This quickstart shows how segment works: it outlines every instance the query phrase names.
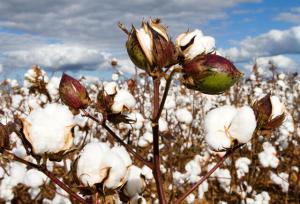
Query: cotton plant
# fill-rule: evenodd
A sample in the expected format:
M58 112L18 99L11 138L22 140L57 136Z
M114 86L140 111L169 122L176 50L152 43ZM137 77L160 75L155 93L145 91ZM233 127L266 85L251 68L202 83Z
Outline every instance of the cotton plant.
M39 194L37 189L48 182L45 175L53 182L60 186L52 200L44 199L44 203L66 203L70 201L60 194L69 195L71 200L79 203L98 202L110 198L117 202L140 203L154 202L163 204L168 202L171 191L174 196L169 201L176 204L186 201L190 203L205 199L206 193L212 185L208 179L210 175L216 178L220 187L225 193L230 194L233 177L228 167L230 163L236 167L238 179L243 179L250 171L251 160L245 156L235 159L227 159L239 149L243 152L252 150L257 151L251 144L252 139L264 141L258 135L278 128L286 118L286 111L280 97L270 94L256 100L233 104L228 94L240 88L230 89L243 77L243 73L230 61L216 51L216 44L213 37L205 35L199 30L185 32L179 35L174 44L166 28L159 19L151 19L147 21L143 20L140 28L133 26L129 31L121 22L119 26L127 35L126 47L129 57L141 74L140 85L135 79L129 80L123 85L119 77L112 75L113 82L98 82L91 79L77 79L64 72L61 78L48 79L45 72L36 66L27 72L25 78L25 89L17 88L12 99L12 107L19 110L18 114L10 116L7 110L3 113L11 122L1 121L0 130L0 150L6 159L12 159L23 163L17 172L13 170L8 173L16 177L10 181L6 176L1 183L0 195L8 201L13 200L12 189L18 182L30 186L31 196ZM263 151L259 153L262 167L273 165L262 160L269 158L274 159L274 148L264 144ZM172 160L177 157L176 153L192 158L181 167L182 172ZM254 97L262 96L268 87L266 83L261 83L253 92ZM194 140L202 139L198 147L202 152L193 157L186 151L195 152ZM69 173L63 178L58 178L54 173L63 167ZM248 97L250 88L245 88L241 98ZM273 174L271 178L276 185L283 186ZM172 185L167 185L165 179L172 174ZM11 142L16 134L20 141ZM171 87L172 80L177 81L177 86ZM117 62L111 65L117 69ZM179 140L181 145L175 145ZM282 81L286 77L280 76ZM255 83L250 80L251 86ZM225 166L220 168L225 161Z

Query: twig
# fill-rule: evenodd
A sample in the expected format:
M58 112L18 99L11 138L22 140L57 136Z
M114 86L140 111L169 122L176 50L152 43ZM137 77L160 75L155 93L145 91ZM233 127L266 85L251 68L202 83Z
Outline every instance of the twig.
M113 138L123 146L124 146L126 150L130 153L137 159L147 166L151 169L153 169L153 164L150 162L146 160L139 154L134 150L119 137L105 122L106 121L101 121L99 120L95 117L88 113L87 111L83 110L82 110L85 116L91 119L101 125L104 129L108 131Z
M51 172L47 170L47 168L40 166L31 162L25 160L21 158L6 150L5 151L4 149L3 154L7 156L11 159L15 161L17 161L24 164L28 166L36 169L42 172L48 177L56 184L59 186L69 194L72 198L78 202L83 203L87 203L84 199L74 192L73 192L71 188L61 181Z
M206 180L208 179L210 175L214 173L224 162L224 161L238 149L245 144L240 144L228 150L226 153L214 167L210 170L195 184L186 192L177 199L174 203L174 204L178 204L184 201L186 197L194 191L200 185Z

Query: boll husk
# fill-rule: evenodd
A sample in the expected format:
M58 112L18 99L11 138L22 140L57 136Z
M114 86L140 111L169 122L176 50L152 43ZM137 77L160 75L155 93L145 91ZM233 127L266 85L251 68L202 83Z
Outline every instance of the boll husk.
M278 128L283 122L285 118L285 106L282 104L277 96L271 96L271 93L267 94L267 95L260 99L255 101L252 107L255 112L256 117L258 122L258 127L261 129L266 129L268 130Z
M128 31L128 39L126 43L127 51L130 58L135 65L140 68L150 73L156 69L160 69L164 67L168 67L177 63L177 55L176 50L174 45L171 41L168 35L166 28L161 24L159 19L152 20L152 19L148 22L143 21L140 29L136 29L133 25L130 34Z
M183 64L183 78L182 82L187 88L199 91L206 94L220 94L224 92L241 79L243 75L230 61L225 58L215 54L207 54L203 55L199 55L193 59Z

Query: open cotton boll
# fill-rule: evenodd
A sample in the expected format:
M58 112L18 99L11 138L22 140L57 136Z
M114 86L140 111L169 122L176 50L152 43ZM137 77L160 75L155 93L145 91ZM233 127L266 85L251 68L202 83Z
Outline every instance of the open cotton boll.
M77 162L77 176L85 186L91 186L95 184L96 183L100 183L106 176L105 172L102 172L101 170L103 159L103 157L109 156L105 154L109 149L109 147L107 143L94 142L86 145L85 146L82 151L81 150L80 156Z
M104 183L104 187L108 188L113 189L117 188L124 184L124 182L126 182L127 171L127 167L123 159L116 153L112 151L108 151L104 154L106 155L103 159L103 161L101 165L102 168L106 169L108 168L109 169L108 173L108 177L105 179Z
M289 186L289 176L288 174L283 172L278 174L278 175L272 172L271 171L270 178L272 181L274 183L278 185L282 188L282 192L288 192Z
M159 121L159 130L160 132L164 132L168 130L168 124L164 118L160 118Z
M190 124L192 122L193 118L191 112L186 109L187 108L184 108L176 110L175 115L178 121L183 123Z
M236 108L232 106L222 106L224 107L217 108L210 111L209 111L205 117L204 122L204 126L206 134L205 135L205 140L206 142L212 149L217 150L221 150L225 148L229 148L231 144L231 139L226 133L225 127L229 127L230 124L237 112Z
M127 181L123 189L124 194L130 198L131 198L143 192L145 188L145 182L143 177L142 179L142 170L138 167L134 165L133 165L128 168L128 172Z
M237 170L237 176L239 179L243 177L244 175L245 177L245 174L249 172L249 165L251 164L251 160L246 157L242 157L238 159L235 162L235 166Z
M200 186L199 184L198 191L198 197L199 199L203 199L204 197L204 193L208 191L208 183L206 179Z
M147 202L145 198L139 195L138 195L134 196L134 197L130 199L130 204L147 204Z
M68 149L72 146L73 138L71 130L74 126L73 115L67 106L62 105L58 104L48 104L43 108L38 108L32 111L27 118L22 120L24 127L24 133L26 138L32 146L33 150L36 154L51 153L56 153Z
M205 118L204 125L206 134L205 139L208 144L212 149L217 150L222 150L230 147L233 140L237 140L240 143L245 143L249 141L252 137L254 131L256 127L256 120L254 112L249 106L245 106L241 108L236 108L232 106L225 106L209 111Z
M236 114L233 119L229 128L230 136L238 140L239 143L247 143L252 137L252 136L257 124L256 122L256 118L253 110L249 106L246 106L239 108Z
M139 130L140 129L142 128L145 120L143 116L141 116L143 115L137 112L133 113L131 113L127 115L129 119L134 120L132 121L136 121L132 124L131 124L134 128L135 129Z
M31 169L26 172L23 183L29 187L36 188L44 184L44 183L47 179L47 176L41 172L35 169Z
M186 197L186 202L189 204L193 204L195 201L195 195L192 193L190 194Z
M118 113L122 112L124 107L128 109L133 109L136 103L136 101L135 99L127 90L123 89L119 91L118 91L114 98L114 102L111 108L112 112L114 113Z
M273 147L271 143L267 142L263 143L263 151L258 154L258 157L260 162L263 167L268 167L277 168L277 167L279 164L279 160L276 156L276 151L275 147Z
M105 83L104 86L104 92L105 90L106 94L111 95L117 94L116 93L118 89L118 86L116 82L107 82L109 83Z

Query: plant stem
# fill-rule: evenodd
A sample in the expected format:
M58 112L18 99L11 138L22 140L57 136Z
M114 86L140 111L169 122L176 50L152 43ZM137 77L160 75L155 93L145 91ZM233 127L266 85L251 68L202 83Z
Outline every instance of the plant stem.
M153 139L153 162L154 166L153 173L155 180L159 201L160 204L166 204L166 199L164 194L163 183L162 175L160 169L160 162L159 141L159 123L158 125L159 118L159 114L158 116L159 110L159 92L160 78L158 77L153 77L153 83L154 87L153 98L154 105L153 110L153 119L152 123Z
M227 151L226 153L215 166L211 169L195 184L186 192L177 199L174 203L174 204L178 204L184 201L186 197L194 191L200 185L206 180L208 179L210 175L214 173L224 162L224 161L238 149L245 144L240 144L228 150Z
M159 109L156 115L155 121L156 120L158 121L161 115L166 99L168 95L169 90L171 83L173 77L175 73L177 73L181 71L181 68L174 68L171 72L167 79L166 86L164 90L163 96L161 102L159 106Z
M42 172L48 177L56 184L59 186L69 194L71 198L72 198L78 202L83 203L87 203L84 199L74 192L73 192L71 188L57 178L52 172L48 171L46 167L40 166L31 162L25 160L21 158L6 150L5 151L4 149L3 154L7 156L11 159L15 161L17 161L24 164L28 166L36 169Z
M107 130L112 137L123 146L124 146L126 150L130 153L137 159L147 166L151 169L153 169L153 164L150 162L146 160L139 154L134 150L118 136L106 123L105 121L101 121L96 118L87 112L88 111L82 110L85 116L91 119L99 124L106 130Z

